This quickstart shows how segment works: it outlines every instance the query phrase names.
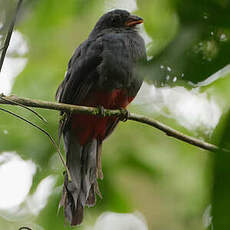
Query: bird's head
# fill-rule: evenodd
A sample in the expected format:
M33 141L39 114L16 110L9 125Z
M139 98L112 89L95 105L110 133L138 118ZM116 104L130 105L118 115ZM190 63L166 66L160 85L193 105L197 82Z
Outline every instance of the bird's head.
M108 29L115 28L122 28L126 29L135 28L136 25L143 23L143 19L135 15L130 14L129 11L116 9L105 14L99 19L95 26L95 29L98 30Z

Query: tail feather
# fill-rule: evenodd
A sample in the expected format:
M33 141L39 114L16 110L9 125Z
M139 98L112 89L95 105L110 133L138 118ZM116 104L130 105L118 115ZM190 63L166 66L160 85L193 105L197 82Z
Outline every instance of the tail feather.
M97 178L100 178L102 181L103 177L102 166L101 162L102 146L102 141L98 139L97 142L97 173L96 171L97 175ZM100 194L100 191L99 192Z
M73 187L72 182L70 182L68 181L68 177L66 174L63 190L63 196L62 200L64 201L62 205L64 206L64 214L66 219L70 222L71 226L82 224L81 223L83 219L83 213L84 209L82 205L79 200L77 200L77 204L75 205L74 197L77 197L75 192L68 189L70 187L74 188Z
M95 194L95 186L92 186L89 193L86 203L87 206L90 207L94 206L96 201Z
M91 187L94 186L95 183L97 183L96 170L96 160L97 152L96 154L97 148L97 143L96 139L93 139L93 140L89 142L83 147L82 162L82 182L81 180L82 186L80 198L83 205L85 206L87 199L88 199Z
M67 155L66 156L66 163L71 175L71 184L68 180L68 178L66 174L67 182L65 178L65 180L66 186L68 190L73 196L72 195L74 202L75 207L77 207L78 197L81 191L81 165L82 151L83 147L75 140L73 134L70 134L70 132L66 132L64 136L64 143Z
M65 148L67 155L67 161L66 163L71 175L71 181L68 180L68 176L66 174L63 190L63 195L60 204L64 206L64 210L65 218L69 221L71 225L78 225L83 221L84 208L86 205L91 206L95 205L96 199L95 191L100 195L97 180L98 170L100 170L100 176L102 174L101 167L101 163L98 163L98 156L100 147L97 147L102 144L97 139L93 139L85 145L80 145L75 135L69 131L64 133L64 142ZM98 167L100 164L100 169Z

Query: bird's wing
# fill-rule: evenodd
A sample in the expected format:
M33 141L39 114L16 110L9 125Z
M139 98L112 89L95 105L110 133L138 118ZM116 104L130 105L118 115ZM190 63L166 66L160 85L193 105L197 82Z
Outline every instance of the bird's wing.
M68 63L68 67L66 72L65 75L64 79L59 86L56 92L55 99L59 102L64 102L64 92L67 90L65 89L68 84L69 81L71 76L72 70L72 66L73 60L75 60L80 57L81 54L81 50L84 43L80 45L75 51L73 55L69 61Z
M97 66L101 63L102 59L101 57L102 45L100 39L91 42L90 41L86 41L79 46L72 57L69 62L67 71L64 79L60 85L56 93L56 99L60 102L70 104L79 104L86 96L91 88L97 80L98 76L97 70Z
M88 41L88 40L83 43L77 48L69 62L67 71L64 79L60 85L56 93L56 99L58 102L70 104L76 104L80 105L82 100L86 97L92 87L98 79L97 68L100 64L102 60L101 56L102 48L102 44L100 39L92 41ZM66 127L69 127L70 123L69 120L71 116L66 116L60 120L59 129L59 142L61 137L61 136Z

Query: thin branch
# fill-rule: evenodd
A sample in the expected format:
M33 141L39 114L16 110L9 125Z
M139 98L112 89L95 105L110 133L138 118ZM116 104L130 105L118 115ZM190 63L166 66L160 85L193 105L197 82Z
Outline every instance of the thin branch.
M47 120L41 115L37 112L30 108L17 102L11 100L8 98L7 100L3 94L0 94L0 98L5 101L19 106L26 109L34 114L41 120L47 123Z
M31 228L27 227L21 227L17 230L33 230Z
M67 172L68 177L71 182L71 178L70 173L64 159L62 155L59 147L56 143L52 137L48 132L37 125L21 116L10 111L0 107L0 111L6 112L7 113L21 120L22 120L32 126L36 128L46 135L47 135L50 140L54 146L57 150L60 158ZM14 105L16 105L15 103Z
M218 146L208 143L190 136L184 134L160 122L138 114L130 113L127 120L131 120L146 124L156 128L162 131L168 135L175 138L190 144L212 152L218 150L219 148ZM19 98L15 96L6 96L5 99L10 99L10 101L19 103L25 105L25 106L42 108L52 110L62 111L66 112L86 114L96 115L100 116L101 112L99 108L80 106L53 102L38 100L23 98ZM109 116L115 116L119 117L123 115L122 110L114 110L104 109L104 114L102 115ZM13 103L4 101L0 97L0 104L9 104L14 105ZM223 150L229 152L230 150Z
M10 25L9 28L4 44L3 49L2 47L2 52L0 60L0 73L1 71L5 57L10 41L14 27L15 23L16 23L16 19L20 8L23 0L19 0L17 4L17 5L14 16Z
M203 149L211 151L215 151L219 149L216 145L211 144L198 139L184 134L156 120L150 119L141 115L133 114L131 113L129 117L129 120L131 120L143 123L149 125L158 129L162 131L167 134L167 135L175 138L188 143L195 146L199 147Z

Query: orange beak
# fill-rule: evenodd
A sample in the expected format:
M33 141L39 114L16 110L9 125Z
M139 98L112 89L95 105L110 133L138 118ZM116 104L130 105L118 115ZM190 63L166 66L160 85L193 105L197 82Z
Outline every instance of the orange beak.
M139 17L134 15L130 15L128 19L125 24L127 25L125 26L131 27L135 26L135 25L143 23L145 21L143 19Z

